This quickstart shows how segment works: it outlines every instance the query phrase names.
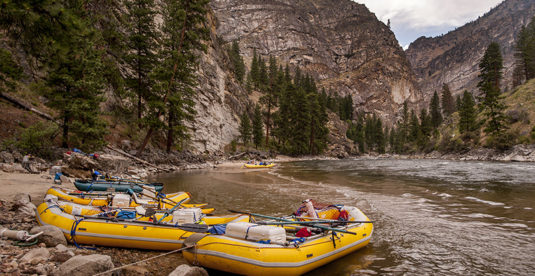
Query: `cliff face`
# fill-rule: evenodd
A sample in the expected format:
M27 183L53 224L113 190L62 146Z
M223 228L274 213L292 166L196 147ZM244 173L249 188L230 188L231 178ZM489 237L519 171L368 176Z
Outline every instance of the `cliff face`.
M411 44L406 52L416 74L418 82L424 94L429 98L434 91L440 91L443 83L448 84L455 95L466 89L478 93L477 87L479 70L478 65L486 49L491 42L497 42L501 45L505 68L504 75L503 88L510 88L512 84L512 78L515 40L522 26L526 26L535 14L535 0L506 0L479 19L442 36L434 38L421 37Z
M239 135L238 127L239 125L239 116L246 110L247 106L251 106L247 93L241 86L236 83L228 67L228 59L223 48L219 43L217 39L215 27L215 19L211 13L208 20L211 27L210 38L207 51L200 56L198 77L199 76L197 92L195 99L195 109L197 113L194 121L190 126L192 130L191 135L190 143L187 147L198 153L202 153L206 152L213 153L221 150Z
M253 49L265 57L271 55L277 58L278 63L299 67L316 78L320 86L331 92L342 96L351 95L356 106L362 111L375 112L389 122L393 122L395 114L406 99L415 106L421 99L415 79L404 53L390 29L382 23L363 5L347 0L212 0L211 5L218 20L217 34L226 42L238 40L242 54L248 66L253 54Z

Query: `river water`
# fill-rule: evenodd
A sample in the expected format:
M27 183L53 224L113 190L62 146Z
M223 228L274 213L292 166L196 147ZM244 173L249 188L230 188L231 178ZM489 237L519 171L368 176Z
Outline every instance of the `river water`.
M359 206L374 222L374 231L371 243L365 248L309 273L311 275L393 275L408 274L412 275L433 274L464 275L535 275L535 163L468 162L435 160L357 160L284 162L272 171L237 169L194 171L158 176L157 180L165 182L167 191L191 191L195 202L207 202L221 214L225 214L227 209L234 209L274 215L287 215L294 211L303 199L311 198L324 202Z

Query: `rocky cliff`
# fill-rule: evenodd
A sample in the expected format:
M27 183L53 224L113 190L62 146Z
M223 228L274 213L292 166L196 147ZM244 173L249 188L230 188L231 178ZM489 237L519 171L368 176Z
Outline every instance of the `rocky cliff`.
M242 54L249 65L254 49L265 57L272 55L281 63L299 67L316 78L320 86L331 92L343 96L350 94L357 108L366 112L375 112L388 122L394 121L397 112L406 99L415 106L422 99L417 86L416 81L409 64L392 31L375 17L365 6L348 0L214 0L210 3L218 19L217 34L226 43L238 40Z
M433 38L421 37L411 44L406 52L416 74L419 85L428 100L434 91L440 91L443 83L448 84L455 95L466 89L476 92L479 72L478 64L488 45L492 42L498 42L502 48L505 68L504 72L505 78L503 83L504 89L512 87L512 79L515 39L522 26L527 25L535 13L535 0L506 0L486 14L478 19L445 35Z
M251 106L247 93L233 78L228 66L229 61L224 49L217 39L215 27L216 20L211 13L208 20L211 27L210 38L207 51L201 55L199 66L199 85L195 100L196 104L195 108L197 113L194 121L191 125L192 130L189 148L198 153L213 153L221 150L239 135L238 127L239 123L239 116L245 111L247 106Z

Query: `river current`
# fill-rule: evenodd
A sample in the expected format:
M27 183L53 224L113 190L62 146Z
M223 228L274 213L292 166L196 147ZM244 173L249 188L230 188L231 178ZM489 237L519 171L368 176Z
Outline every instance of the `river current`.
M374 221L374 231L371 243L365 248L309 273L309 275L427 275L431 274L464 275L533 275L535 268L535 163L468 162L437 160L364 160L357 159L334 161L307 161L284 163L271 170L258 170L236 169L192 171L158 176L156 180L165 182L167 191L191 191L195 202L207 202L218 210L218 214L226 214L227 208L273 215L287 215L294 211L304 199L309 198L328 203L354 205L360 208Z

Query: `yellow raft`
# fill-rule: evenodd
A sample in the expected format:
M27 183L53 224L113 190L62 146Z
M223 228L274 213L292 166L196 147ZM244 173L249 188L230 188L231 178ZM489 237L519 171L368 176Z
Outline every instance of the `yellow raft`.
M37 207L37 220L40 225L52 225L61 229L68 241L78 244L83 244L156 250L174 250L182 247L183 240L193 232L185 231L177 226L170 223L173 219L172 215L162 220L161 224L155 224L149 221L146 217L130 220L116 220L78 215L76 216L63 211L56 202L48 200ZM208 225L223 224L231 222L247 221L249 216L237 215L220 217L211 216L202 218L202 223ZM163 214L158 214L156 218L160 218Z
M104 206L109 205L111 197L112 196L119 193L111 193L109 198L105 193L95 193L95 194L65 189L57 187L52 187L48 189L46 194L56 196L59 200L64 201L71 202L82 205L99 206ZM158 207L162 209L169 209L173 208L172 201L177 202L184 200L180 205L184 208L202 208L208 205L206 204L185 204L191 199L191 195L187 192L179 192L175 193L166 194L166 198L169 203L162 203L149 198L148 199L141 196L136 196L136 198L130 202L130 207L134 207L142 205ZM205 208L201 210L206 214L212 213L215 209L213 208Z
M184 246L193 246L183 251L183 255L190 263L214 269L242 275L301 275L353 252L365 246L369 243L373 230L373 225L369 223L361 223L339 228L344 230L356 233L356 235L344 233L337 233L334 237L331 231L306 238L305 242L298 244L283 245L275 244L264 244L228 236L228 225L226 235L214 235L194 234L186 240ZM357 207L349 207L350 220L361 221L370 221Z
M277 164L271 163L267 165L248 164L244 164L245 167L248 168L271 168L275 166Z

